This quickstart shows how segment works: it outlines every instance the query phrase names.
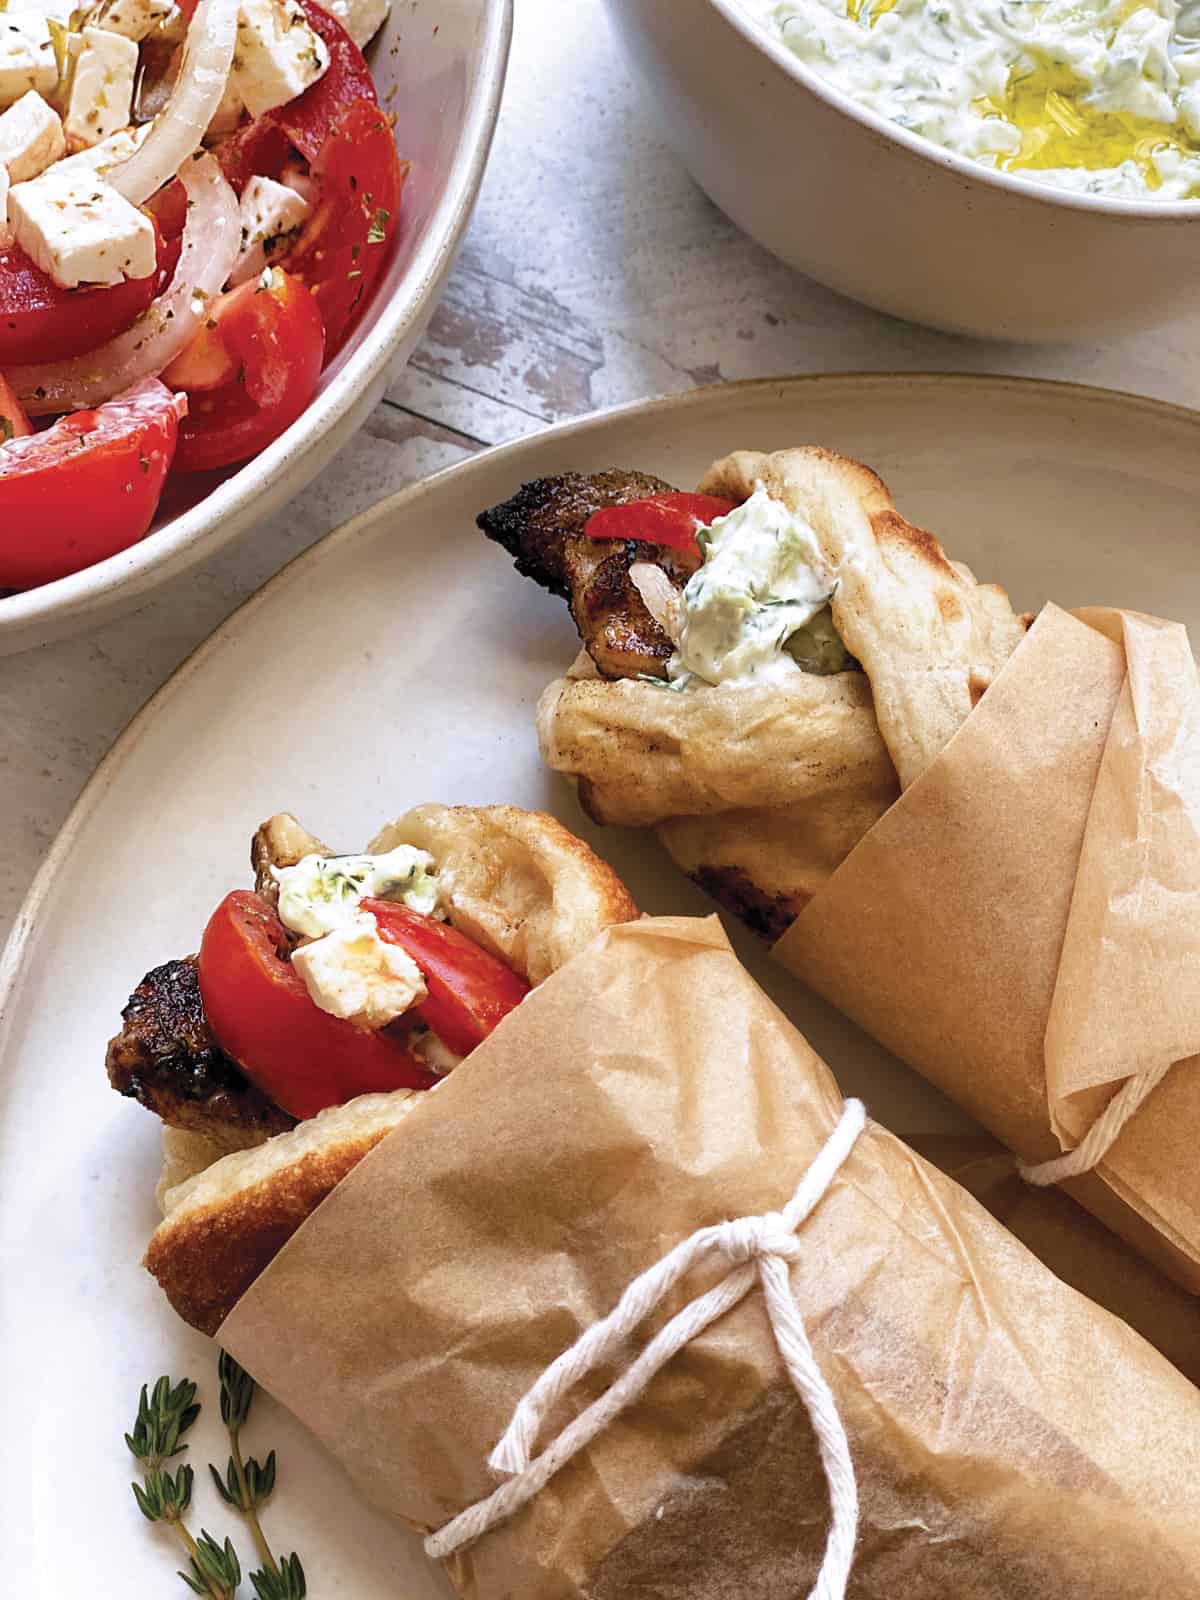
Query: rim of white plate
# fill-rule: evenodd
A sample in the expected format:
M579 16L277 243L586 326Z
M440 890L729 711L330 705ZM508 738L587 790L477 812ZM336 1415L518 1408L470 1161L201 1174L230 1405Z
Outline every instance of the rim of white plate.
M236 632L251 623L261 607L324 560L400 509L438 492L447 480L487 474L495 464L544 448L548 441L603 431L611 423L673 410L682 413L739 396L765 395L819 385L928 385L1010 389L1073 398L1087 405L1132 408L1188 425L1200 436L1200 410L1120 390L1065 381L999 375L890 370L878 372L832 372L722 383L603 409L481 451L387 497L334 530L284 566L251 595L186 658L131 719L84 786L27 891L0 956L0 1035L36 929L37 919L77 835L141 737L143 729L168 706L178 692Z
M400 342L424 314L466 230L487 162L503 94L513 23L513 0L486 0L478 60L443 198L427 222L407 275L408 291L387 301L350 355L300 419L264 451L159 530L121 552L65 578L0 599L0 651L6 634L31 634L40 620L49 623L75 614L81 616L124 593L132 598L179 574L236 538L256 503L280 489L291 464L332 433L374 383L381 382Z
M706 0L726 22L788 74L832 108L929 163L950 170L961 177L1024 196L1043 205L1142 220L1200 220L1200 199L1169 201L1086 194L1038 182L1023 175L990 168L907 129L861 104L806 65L736 0Z

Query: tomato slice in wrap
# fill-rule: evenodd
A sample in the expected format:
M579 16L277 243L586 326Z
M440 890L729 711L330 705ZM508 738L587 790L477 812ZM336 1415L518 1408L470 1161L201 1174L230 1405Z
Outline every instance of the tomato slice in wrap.
M361 905L375 917L381 939L402 947L424 974L428 997L413 1007L413 1015L429 1026L450 1049L463 1057L476 1047L529 992L528 982L452 926L393 902L367 897Z
M592 514L584 525L584 536L595 539L617 539L638 541L700 554L696 532L735 510L734 502L699 493L666 492L602 509Z
M402 1044L386 1033L365 1028L321 1010L310 997L301 976L286 957L287 933L275 912L261 896L249 891L233 891L221 902L205 929L199 954L199 983L206 1016L218 1042L262 1091L294 1117L305 1118L364 1093L430 1087L438 1080Z

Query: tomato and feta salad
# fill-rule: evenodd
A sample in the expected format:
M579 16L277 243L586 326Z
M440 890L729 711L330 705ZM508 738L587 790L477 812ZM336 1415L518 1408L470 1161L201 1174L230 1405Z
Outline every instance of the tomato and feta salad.
M396 231L405 170L362 51L387 16L387 0L98 0L0 0L0 591L25 589L69 574L128 547L148 532L167 475L236 467L264 449L307 410L325 366L349 340L377 288Z

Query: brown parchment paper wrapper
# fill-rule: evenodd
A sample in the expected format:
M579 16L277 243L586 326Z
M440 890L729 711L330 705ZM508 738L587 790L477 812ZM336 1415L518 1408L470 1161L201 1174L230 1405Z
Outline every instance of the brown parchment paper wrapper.
M962 1186L1059 1278L1123 1320L1170 1360L1194 1384L1200 1385L1200 1300L1153 1267L1142 1255L1055 1187L1037 1188L1022 1180L1013 1154L988 1135L913 1135L907 1141L917 1152Z
M485 1461L520 1396L550 1361L611 1306L631 1279L697 1226L782 1205L835 1125L842 1103L829 1071L738 965L717 922L677 918L616 926L537 989L313 1214L226 1320L219 1338L257 1379L316 1432L375 1504L420 1529L434 1528L493 1487ZM871 1125L808 1223L791 1283L849 1435L863 1503L853 1600L1045 1600L1193 1600L1200 1588L1200 1394L1132 1331L1062 1284L966 1194L889 1134ZM641 1399L517 1515L448 1563L461 1594L488 1600L797 1600L815 1578L826 1530L827 1498L810 1428L776 1355L757 1291L667 1365Z
M865 836L773 948L785 965L958 1102L1026 1161L1041 1162L1071 1148L1124 1079L1158 1061L1177 1062L1095 1171L1063 1187L1192 1292L1200 1291L1200 717L1196 669L1183 627L1130 613L1093 611L1075 617L1050 605L944 752Z

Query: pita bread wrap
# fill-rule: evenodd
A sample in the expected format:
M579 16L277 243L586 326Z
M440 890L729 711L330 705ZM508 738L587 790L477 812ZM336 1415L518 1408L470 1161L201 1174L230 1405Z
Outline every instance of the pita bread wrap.
M1192 1172L1200 1130L1200 750L1200 703L1194 659L1183 627L1129 613L1044 610L1029 634L1003 594L946 558L934 537L903 522L874 474L820 450L789 450L769 456L740 451L713 467L701 488L736 499L761 483L806 519L838 584L830 606L839 636L865 670L764 688L733 682L672 693L652 684L561 680L544 692L537 721L544 759L579 782L581 801L603 820L652 824L680 866L774 943L778 959L957 1101L1030 1165L1041 1166L1085 1144L1081 1175L1062 1177L1067 1190L1187 1288L1200 1291L1200 1191Z
M715 919L656 918L613 928L546 981L359 1165L296 1233L223 1323L221 1343L321 1438L376 1506L427 1533L496 1487L486 1459L533 1379L615 1303L632 1279L701 1226L782 1207L842 1116L843 1103L828 1069L740 967ZM1193 1600L1200 1582L1200 1394L1132 1331L1060 1282L963 1191L885 1131L869 1123L799 1233L789 1285L848 1436L861 1509L849 1600L1042 1600ZM796 1600L810 1591L828 1526L828 1498L811 1428L773 1342L758 1288L679 1351L634 1402L516 1514L450 1559L449 1578L471 1600ZM666 1319L728 1269L712 1261L681 1282L630 1343L629 1361ZM566 1395L548 1418L542 1446L617 1374L608 1368Z

